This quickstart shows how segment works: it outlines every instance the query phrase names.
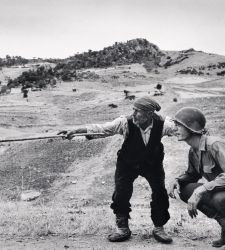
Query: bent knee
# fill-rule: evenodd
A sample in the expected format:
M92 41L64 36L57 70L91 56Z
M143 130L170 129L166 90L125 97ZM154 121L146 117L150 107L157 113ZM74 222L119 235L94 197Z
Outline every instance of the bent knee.
M179 194L180 199L186 203L187 203L188 199L187 195L183 192L181 191Z
M221 208L225 208L225 191L223 191L221 192L215 193L212 197L212 201L215 207L219 209Z

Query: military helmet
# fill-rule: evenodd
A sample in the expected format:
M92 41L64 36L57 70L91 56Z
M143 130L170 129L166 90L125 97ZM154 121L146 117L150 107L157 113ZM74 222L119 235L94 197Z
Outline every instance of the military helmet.
M205 130L205 128L206 120L204 115L199 109L192 107L184 107L177 111L177 112L175 115L174 121L182 125L191 131L191 132L199 134L203 134Z

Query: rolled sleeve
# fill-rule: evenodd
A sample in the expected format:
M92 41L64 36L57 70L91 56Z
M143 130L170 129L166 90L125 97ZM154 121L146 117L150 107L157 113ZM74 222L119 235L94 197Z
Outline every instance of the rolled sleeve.
M128 128L127 119L125 116L120 116L112 121L104 123L105 124L91 124L86 126L88 134L89 133L102 133L107 136L111 136L116 134L120 134L125 136L127 133Z
M225 173L223 173L219 174L213 181L210 181L204 184L204 187L209 191L211 191L215 189L225 189Z

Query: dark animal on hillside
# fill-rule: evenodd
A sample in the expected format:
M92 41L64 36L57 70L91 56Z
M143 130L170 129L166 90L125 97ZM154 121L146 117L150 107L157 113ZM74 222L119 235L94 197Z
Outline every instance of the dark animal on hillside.
M126 96L125 99L132 100L134 100L135 99L135 95L129 95L131 96Z
M112 104L107 105L112 108L117 108L118 106L112 103Z

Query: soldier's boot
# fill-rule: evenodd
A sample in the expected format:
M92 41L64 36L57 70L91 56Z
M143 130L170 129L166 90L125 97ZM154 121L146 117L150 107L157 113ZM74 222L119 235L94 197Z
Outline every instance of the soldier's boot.
M215 218L220 225L221 227L221 235L220 239L213 241L212 244L213 247L223 247L221 246L225 245L225 216L224 218L222 217L217 217L219 218Z
M155 227L153 230L153 235L155 239L159 242L163 243L168 244L172 242L172 238L165 232L164 227Z
M108 236L108 240L112 242L121 242L129 239L131 235L131 232L128 225L128 216L126 215L117 214L116 217L116 219L117 231L109 235Z

